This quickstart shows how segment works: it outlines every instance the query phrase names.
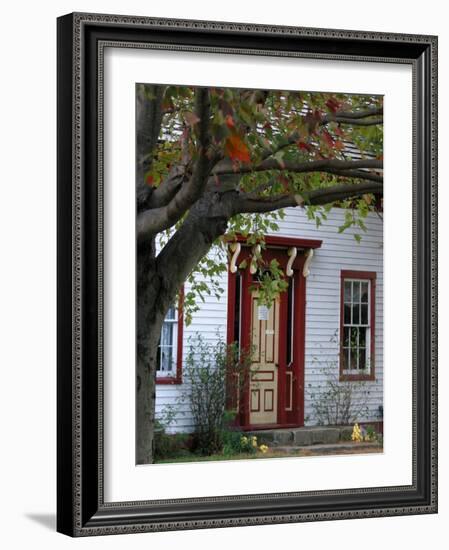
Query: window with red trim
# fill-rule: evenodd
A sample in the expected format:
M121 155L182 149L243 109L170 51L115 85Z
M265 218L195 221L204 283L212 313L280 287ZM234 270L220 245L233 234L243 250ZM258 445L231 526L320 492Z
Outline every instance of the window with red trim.
M182 296L181 292L177 307L174 305L170 307L164 320L161 331L161 335L158 346L156 380L157 384L178 384L182 382L182 353L183 331Z
M340 379L345 380L374 380L375 327L375 288L376 272L342 270L341 275L341 310L340 333Z

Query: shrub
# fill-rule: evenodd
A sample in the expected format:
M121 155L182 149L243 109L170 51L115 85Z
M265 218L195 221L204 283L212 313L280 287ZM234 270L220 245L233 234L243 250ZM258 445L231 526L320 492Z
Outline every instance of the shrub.
M367 404L369 392L364 382L357 382L356 386L352 381L339 381L339 371L337 363L327 363L320 371L324 378L324 383L312 391L308 390L308 395L311 400L311 404L315 417L319 425L349 425L367 416L369 411Z
M223 443L224 441L223 450L223 455L228 456L242 453L249 454L255 454L258 448L256 436L249 436L238 430L234 431L228 431L224 432Z
M212 343L206 341L199 333L189 339L189 349L186 359L184 369L186 385L183 397L189 404L195 426L194 441L195 450L205 456L223 451L225 437L224 432L229 429L228 419L225 413L227 398L226 393L227 381L231 375L241 381L245 379L245 372L249 369L251 362L250 354L239 351L236 344L226 345L220 337Z
M158 420L156 420L154 434L154 457L157 461L159 459L174 458L188 455L192 444L192 439L191 435L183 433L170 434L166 432L165 426Z

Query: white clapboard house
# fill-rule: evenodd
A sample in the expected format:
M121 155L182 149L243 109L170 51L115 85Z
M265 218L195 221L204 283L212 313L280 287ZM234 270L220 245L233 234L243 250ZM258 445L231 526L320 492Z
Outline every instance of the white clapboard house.
M361 243L355 240L352 227L339 234L338 229L344 222L344 209L333 208L318 229L302 208L285 209L285 218L279 221L279 230L266 236L265 260L276 258L287 276L289 287L269 309L259 307L252 286L254 275L251 271L251 249L243 242L234 244L228 271L220 280L224 293L219 300L212 296L207 297L189 326L184 326L181 312L173 308L167 316L161 340L156 399L157 414L162 414L167 405L177 405L184 384L183 364L188 348L189 336L199 333L212 342L220 335L226 341L253 345L255 373L244 396L245 403L237 417L238 424L245 430L308 426L315 426L318 421L313 401L327 388L326 381L330 369L338 380L353 384L354 395L363 387L367 408L361 421L376 422L382 419L383 389L383 225L381 216L370 212L365 220L367 231L362 233ZM169 427L171 432L192 430L192 422L186 402Z

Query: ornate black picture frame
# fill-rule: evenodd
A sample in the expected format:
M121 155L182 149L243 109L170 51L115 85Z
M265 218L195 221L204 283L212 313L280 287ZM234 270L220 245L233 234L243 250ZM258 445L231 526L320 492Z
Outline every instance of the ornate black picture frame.
M58 472L57 530L68 535L80 536L265 524L430 513L437 512L437 119L437 37L430 36L287 27L75 13L58 18L58 389ZM105 43L125 47L145 48L154 45L166 49L278 56L300 55L307 58L405 63L413 67L413 390L413 481L412 485L291 493L266 494L261 482L260 494L223 497L184 498L156 502L149 493L147 501L104 503L103 486L103 226L102 132L103 48Z

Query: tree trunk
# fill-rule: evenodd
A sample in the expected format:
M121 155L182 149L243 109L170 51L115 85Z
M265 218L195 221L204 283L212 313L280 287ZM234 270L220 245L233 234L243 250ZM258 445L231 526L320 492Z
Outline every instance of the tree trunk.
M183 283L202 257L207 254L215 239L225 233L230 215L229 205L220 202L219 194L208 194L192 208L183 224L156 258L154 241L137 243L137 326L136 435L136 446L137 464L153 463L156 376L158 345L163 321L167 312Z
M147 464L153 462L154 450L155 397L155 379L156 365L158 344L152 342L153 338L150 336L148 339L148 353L144 356L138 355L137 360L137 387L136 434L136 464ZM152 335L156 333L155 327L151 334Z
M136 383L136 460L137 464L151 463L153 458L154 422L155 418L155 381L157 365L157 354L161 328L165 313L157 303L157 298L160 292L160 279L157 274L154 250L154 240L148 244L139 246L137 250L137 283L136 310L137 314L136 349L136 366L137 370Z

